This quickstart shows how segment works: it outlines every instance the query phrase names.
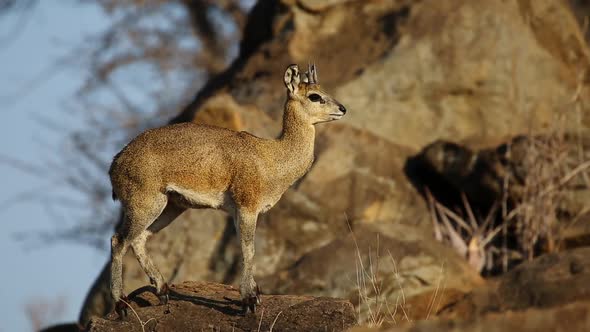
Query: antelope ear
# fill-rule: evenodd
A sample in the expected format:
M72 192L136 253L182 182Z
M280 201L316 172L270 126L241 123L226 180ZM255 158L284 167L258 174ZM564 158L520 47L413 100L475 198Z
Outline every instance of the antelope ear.
M285 85L290 93L295 94L297 93L299 87L300 79L300 75L298 66L295 64L291 64L286 70L284 76L284 81Z

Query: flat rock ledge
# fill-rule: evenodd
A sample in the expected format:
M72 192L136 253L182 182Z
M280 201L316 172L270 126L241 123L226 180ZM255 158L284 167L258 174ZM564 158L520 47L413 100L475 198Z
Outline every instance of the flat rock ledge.
M256 315L242 315L238 289L224 284L197 282L185 282L171 287L169 304L159 306L153 287L143 287L133 292L129 297L133 310L129 309L127 317L121 321L113 312L104 318L93 318L87 327L87 331L97 332L128 331L272 331L343 331L355 325L357 321L352 304L347 300L323 297L280 295L261 295L262 304L257 307Z

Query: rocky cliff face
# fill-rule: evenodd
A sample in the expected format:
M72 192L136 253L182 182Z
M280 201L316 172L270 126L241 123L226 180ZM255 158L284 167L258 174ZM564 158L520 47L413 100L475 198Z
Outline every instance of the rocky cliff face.
M337 0L307 1L276 0L262 1L253 8L238 60L224 73L210 82L174 121L192 121L248 131L258 136L271 137L279 133L285 93L281 78L287 64L314 61L318 67L320 83L350 110L342 121L318 126L315 163L308 174L283 196L280 202L259 220L256 242L256 274L263 292L347 297L360 309L362 320L372 315L359 296L363 281L357 277L367 271L383 276L389 283L379 295L393 304L403 296L432 292L442 286L462 292L478 287L483 281L460 256L434 240L428 206L412 178L411 159L436 140L452 141L468 149L495 146L517 135L541 135L551 131L558 118L564 131L587 135L590 115L580 105L588 102L586 69L590 59L587 44L576 15L567 2L558 0L519 0L499 1L439 0L353 1ZM231 283L235 281L239 257L233 227L227 216L217 211L189 211L150 240L147 246L156 264L169 281L204 280ZM89 295L81 320L86 322L91 314L103 315L110 307L106 267ZM147 283L147 279L132 255L125 258L125 280L127 293Z

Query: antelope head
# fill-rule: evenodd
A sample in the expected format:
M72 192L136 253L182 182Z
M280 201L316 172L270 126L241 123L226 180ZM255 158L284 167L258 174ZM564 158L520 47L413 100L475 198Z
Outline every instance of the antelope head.
M288 94L288 99L287 103L290 103L312 124L337 120L343 117L346 112L346 108L340 103L322 89L319 84L317 76L317 70L315 65L309 65L308 69L305 73L301 74L297 65L292 63L286 70L284 77L284 82L287 88Z

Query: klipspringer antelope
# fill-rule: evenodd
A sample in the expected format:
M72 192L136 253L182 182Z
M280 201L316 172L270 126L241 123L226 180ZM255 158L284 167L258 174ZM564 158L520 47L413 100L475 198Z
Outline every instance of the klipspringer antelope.
M175 124L145 131L134 139L115 156L109 171L113 192L113 198L121 202L125 218L111 239L111 290L117 313L122 317L127 313L126 298L123 292L122 259L130 245L134 254L155 288L161 303L168 302L168 285L146 252L146 242L149 236L164 228L188 208L212 208L226 210L233 218L242 250L242 265L240 291L244 313L254 312L260 301L258 288L253 276L254 238L258 214L265 212L275 205L285 191L309 170L314 158L315 124L340 119L346 112L345 107L321 89L318 83L315 65L309 66L308 71L301 74L297 65L289 65L284 75L284 83L287 89L287 98L284 109L282 134L276 139L266 139L257 137L246 132L238 132L222 128L192 123Z

